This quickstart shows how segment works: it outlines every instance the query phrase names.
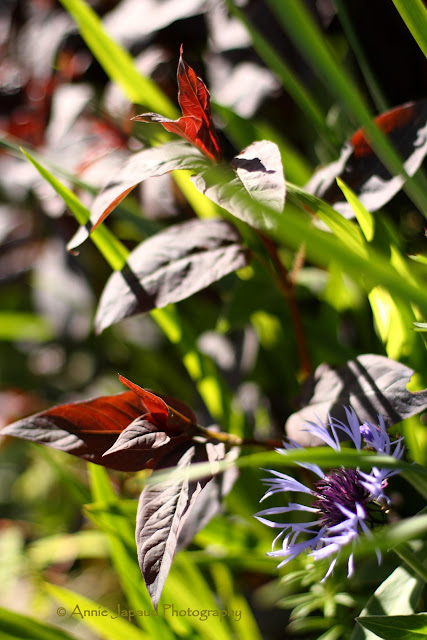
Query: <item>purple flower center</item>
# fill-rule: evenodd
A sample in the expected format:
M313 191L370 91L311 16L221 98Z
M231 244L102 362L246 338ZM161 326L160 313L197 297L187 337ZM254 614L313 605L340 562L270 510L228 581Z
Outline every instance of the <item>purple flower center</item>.
M320 511L320 520L322 525L333 526L344 521L346 517L339 508L338 504L354 513L356 510L356 504L363 505L372 500L371 496L368 490L363 487L361 483L361 478L357 470L351 469L340 469L338 470L332 470L321 480L315 484L317 492L317 497L312 505Z

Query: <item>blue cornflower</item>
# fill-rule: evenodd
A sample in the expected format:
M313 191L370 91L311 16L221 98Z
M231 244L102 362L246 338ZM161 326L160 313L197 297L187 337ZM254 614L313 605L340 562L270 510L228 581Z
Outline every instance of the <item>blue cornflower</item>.
M370 536L372 527L379 522L377 515L388 508L390 501L384 492L389 477L396 474L398 470L373 468L369 474L356 469L333 469L325 474L317 464L297 463L302 467L313 472L319 479L310 487L289 476L276 471L268 470L275 477L263 480L269 487L261 501L276 493L289 491L308 494L313 498L311 506L290 502L287 506L270 508L257 513L256 517L268 526L282 529L273 542L273 551L267 555L284 558L277 567L283 566L306 549L315 560L329 558L329 567L324 580L333 572L340 549L352 542L353 547L362 532ZM382 416L378 416L378 426L365 421L361 426L354 409L345 409L348 424L332 418L328 424L309 422L305 425L307 431L320 438L327 445L338 451L342 450L337 432L342 432L348 436L359 451L363 448L400 459L404 452L403 437L391 442ZM289 512L303 512L312 514L314 519L308 522L279 523L264 518ZM288 439L283 448L276 451L283 454L289 449L302 448L297 442ZM352 552L348 561L348 577L354 573L354 558ZM281 550L274 550L275 543L284 536ZM382 558L377 551L378 563Z

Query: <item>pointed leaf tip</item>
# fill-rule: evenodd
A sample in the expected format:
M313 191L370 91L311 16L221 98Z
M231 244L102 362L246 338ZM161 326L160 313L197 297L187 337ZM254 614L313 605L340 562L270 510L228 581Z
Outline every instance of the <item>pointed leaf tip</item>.
M164 418L167 419L169 415L168 405L158 396L142 388L138 385L132 382L118 373L119 381L133 391L136 395L142 399L144 406L148 412L154 415L159 415Z
M215 162L221 161L222 155L218 136L213 123L210 106L209 92L205 84L196 74L192 68L183 60L183 46L181 43L177 74L178 90L178 99L183 116L177 120L171 120L156 113L147 113L136 116L131 120L149 123L156 122L161 123L165 129L180 136L198 148L211 160Z

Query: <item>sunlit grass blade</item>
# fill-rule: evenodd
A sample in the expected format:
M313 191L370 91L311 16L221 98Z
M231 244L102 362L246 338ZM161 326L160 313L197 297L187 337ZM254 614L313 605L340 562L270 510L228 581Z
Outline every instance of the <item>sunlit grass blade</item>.
M417 303L423 311L427 310L427 291L421 283L403 280L398 272L391 266L388 258L373 248L368 255L363 255L358 246L354 247L329 233L315 227L310 217L294 207L285 206L283 213L279 214L266 205L260 205L244 190L231 182L229 172L223 167L217 166L214 170L210 170L209 181L215 188L214 197L219 197L223 207L227 210L227 202L233 202L233 209L238 205L245 213L246 219L250 219L253 227L270 235L279 242L298 250L303 244L308 259L321 266L328 268L332 260L340 265L341 269L369 291L372 287L380 284L386 287L392 294L410 302ZM331 207L314 196L305 192L300 188L287 183L288 200L299 201L301 209L307 208L320 217L323 212L328 212ZM409 261L406 266L411 269Z
M150 636L148 634L137 628L125 616L121 617L117 610L110 609L77 593L56 585L45 583L42 586L53 598L61 604L66 613L65 615L81 622L95 633L103 640L117 640L117 638L126 638L126 640L149 640ZM100 611L104 612L96 615Z
M59 563L72 563L76 561L98 558L104 559L108 557L108 548L105 538L102 533L92 530L83 530L68 534L57 534L45 537L32 543L28 549L28 557L37 569L46 569L48 566Z
M64 185L44 167L38 162L26 151L22 149L22 152L33 165L44 179L49 183L64 201L67 206L81 225L85 225L90 218L90 213L75 194ZM92 240L106 260L114 270L121 270L125 264L128 252L116 237L104 226L100 225L91 235Z
M87 45L112 81L116 82L130 101L143 105L149 109L172 119L178 117L177 109L151 79L141 74L136 68L130 54L111 38L107 33L98 15L82 0L61 0L64 7L71 15L77 23L80 33Z
M134 617L135 622L150 634L150 637L171 640L175 637L171 632L167 623L163 617L154 615L154 611L138 565L135 537L135 523L136 509L130 508L128 513L126 501L119 500L112 487L108 474L104 468L94 465L89 465L92 494L95 503L87 506L86 513L99 529L104 532L108 540L113 564L130 607L135 611L145 611L147 615ZM103 500L107 501L102 504Z
M300 462L315 464L322 468L347 467L354 468L358 467L363 470L370 470L374 465L390 469L400 469L412 473L414 478L419 476L423 484L427 478L427 470L419 465L412 465L404 461L398 460L392 456L373 454L367 451L359 451L351 449L347 449L337 452L328 447L314 447L307 449L295 449L286 451L286 455L281 455L274 451L267 451L245 455L241 455L236 461L221 461L216 463L216 472L221 472L232 466L236 466L240 468L278 468L298 466ZM176 474L176 479L183 477L192 480L202 478L213 472L210 463L197 463L190 466L188 470ZM160 470L153 473L147 481L148 485L168 480L170 473Z
M394 4L425 56L427 56L427 10L423 0L393 0Z
M232 433L241 434L243 426L241 413L232 410L230 393L220 375L215 364L211 358L203 354L197 349L195 337L191 327L183 322L178 316L174 305L169 305L165 308L152 310L151 314L171 342L176 345L181 354L184 365L195 383L199 392L212 416L221 423L227 425L227 429Z
M373 121L372 116L359 90L339 64L335 60L332 54L328 48L320 31L303 3L298 0L290 0L284 4L281 0L268 0L269 5L281 24L284 30L323 82L325 86L345 107L359 127L363 127L367 133L373 148L383 163L392 174L407 176L397 152ZM427 217L427 180L419 173L413 177L407 179L404 189L422 213Z
M194 611L206 610L217 613L204 620L200 618L204 616L190 616L183 620L188 630L193 629L197 637L202 637L207 640L228 640L231 636L230 622L228 614L220 615L223 609L207 581L193 560L190 552L184 552L177 555L165 585L164 591L160 601L159 608L166 620L174 621L172 611L183 611L187 610Z
M236 593L232 573L228 566L224 563L215 562L211 568L212 577L215 583L217 593L221 599L232 613L229 617L229 623L238 639L245 640L250 637L252 640L263 640L254 616L245 598L241 595Z
M364 235L367 241L371 242L374 236L375 228L375 220L372 214L365 208L352 190L338 177L337 180L338 185L342 191L347 201L352 207L357 220Z
M53 327L51 326L46 318L32 313L13 311L0 311L0 340L13 341L46 342L54 337Z

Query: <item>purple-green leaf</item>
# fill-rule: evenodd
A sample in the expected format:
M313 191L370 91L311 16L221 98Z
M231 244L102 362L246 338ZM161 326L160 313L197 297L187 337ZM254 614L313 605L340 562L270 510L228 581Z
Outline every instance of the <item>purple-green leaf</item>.
M95 323L98 332L127 317L182 300L203 289L224 276L247 265L250 253L241 245L239 233L229 222L219 219L191 220L190 221L172 226L146 240L130 254L126 267L120 272L113 273L107 283L100 300L96 316Z
M209 198L233 215L252 226L262 229L268 229L274 226L271 220L262 214L262 204L278 213L282 212L285 202L286 190L284 174L279 149L275 143L265 140L254 142L231 161L231 168L217 167L212 168L191 178L197 188Z
M371 354L364 354L333 370L328 364L321 364L305 383L300 398L301 409L289 417L286 423L286 434L304 446L312 446L320 443L316 438L304 430L304 423L309 420L315 421L317 417L324 423L328 421L328 414L333 418L345 420L344 407L351 405L361 421L378 422L378 413L382 415L387 425L392 425L427 409L427 389L412 394L406 387L414 372L409 367L383 356Z
M145 149L131 156L114 177L108 181L96 198L91 208L90 221L79 229L68 245L68 250L74 250L87 239L89 235L118 205L139 183L148 178L160 176L172 171L182 169L202 171L212 164L205 158L201 152L186 142L175 142L153 148Z
M234 472L223 477L214 475L216 462L225 458L225 449L223 444L201 443L185 443L175 448L168 457L162 458L157 468L171 467L168 480L146 486L141 494L138 507L136 526L136 540L140 568L154 607L157 607L160 597L176 551L186 545L196 533L220 508L220 499L230 489L235 478ZM197 480L191 480L182 473L196 462L212 462L212 474ZM199 508L207 507L207 514L202 514ZM195 518L191 517L194 510Z
M362 130L358 130L343 147L338 160L322 168L315 173L304 189L310 193L333 205L334 209L346 217L351 219L355 217L353 209L343 196L342 192L336 182L336 177L340 177L356 194L364 207L369 211L374 212L391 200L405 184L405 178L399 175L392 176L374 153ZM404 168L408 176L413 176L422 164L427 152L427 99L412 102L402 105L384 113L376 118L376 125L387 134L402 158Z

